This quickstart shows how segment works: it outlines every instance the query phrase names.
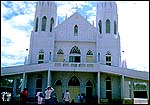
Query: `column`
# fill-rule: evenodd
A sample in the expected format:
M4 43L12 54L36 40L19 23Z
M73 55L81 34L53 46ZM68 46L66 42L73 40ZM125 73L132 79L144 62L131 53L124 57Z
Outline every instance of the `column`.
M27 72L25 76L24 87L27 88Z
M21 91L25 88L25 71L23 74L23 78L22 82Z
M131 98L134 99L134 83L135 82L131 81Z
M146 87L147 91L147 97L149 100L149 81L147 81L147 89Z
M121 78L121 99L124 99L124 88L125 90L124 85L124 75L122 75Z
M13 88L13 97L17 96L16 95L16 87L17 79L14 79Z
M48 75L47 82L47 86L51 86L51 73L49 69L48 71Z
M100 72L98 72L97 83L98 81L97 85L98 84L97 88L98 96L98 103L100 103Z

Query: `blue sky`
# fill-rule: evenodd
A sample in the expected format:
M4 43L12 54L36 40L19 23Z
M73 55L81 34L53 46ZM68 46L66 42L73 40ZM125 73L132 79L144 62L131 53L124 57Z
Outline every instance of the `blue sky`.
M126 58L127 66L128 68L143 71L149 71L149 1L117 1L118 11L118 30L120 35L121 43L121 50L125 50L124 57ZM28 53L27 48L29 48L30 40L30 35L33 28L33 24L35 12L35 5L36 5L35 1L1 1L1 66L4 67L10 66L23 65L25 57ZM57 1L57 8L58 18L61 24L63 22L66 16L69 17L78 9L78 12L84 17L88 17L88 21L92 24L93 21L96 22L96 1L64 1L66 2Z

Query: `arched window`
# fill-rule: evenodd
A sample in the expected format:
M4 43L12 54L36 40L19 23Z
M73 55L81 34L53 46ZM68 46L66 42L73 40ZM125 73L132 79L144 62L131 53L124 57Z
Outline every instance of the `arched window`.
M111 78L108 76L106 79L106 97L107 99L111 99L112 97L112 93L111 82Z
M54 18L52 17L50 21L50 32L52 32L52 27L54 23Z
M111 55L109 51L108 51L106 55L106 65L112 66L111 65Z
M116 34L116 21L114 21L114 34Z
M93 86L90 80L86 83L86 86Z
M74 27L74 35L78 35L78 26L76 24Z
M102 23L100 19L98 23L100 35L102 32Z
M70 54L76 53L74 54L81 54L80 49L76 46L75 46L71 49Z
M62 49L61 49L56 53L59 54L64 54Z
M98 53L98 62L100 62L100 53Z
M38 30L38 16L36 19L35 30L36 33Z
M69 62L80 62L80 53L81 55L80 49L76 46L75 46L71 49L70 53L71 55L69 57Z
M42 19L42 27L41 31L46 31L46 23L47 19L45 15Z
M60 49L57 53L57 62L63 62L64 61L64 57L63 54L64 54L62 49Z
M93 54L91 50L90 50L85 54L87 55L86 58L86 62L92 63L93 61Z
M80 83L77 77L75 76L73 76L69 81L68 86L80 86Z
M54 84L56 85L59 86L57 85L62 85L62 84L61 80L56 80L58 81Z
M51 61L51 52L49 52L49 61Z
M93 55L92 51L90 49L87 53L87 55Z
M108 18L106 21L106 33L110 33L110 20Z
M38 64L45 62L44 61L44 51L42 50L40 50L38 56Z

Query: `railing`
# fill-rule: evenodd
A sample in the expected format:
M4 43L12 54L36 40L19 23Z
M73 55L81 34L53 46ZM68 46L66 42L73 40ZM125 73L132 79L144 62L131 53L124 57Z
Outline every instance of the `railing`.
M48 62L50 63L35 64L29 65L31 64L27 65L23 65L12 67L7 67L1 68L1 75L3 76L7 75L11 75L20 74L25 72L27 73L32 72L45 71L49 70L54 71L79 71L88 72L86 71L91 72L99 72L97 71L111 73L119 75L123 75L129 77L142 79L147 80L149 80L149 72L143 72L135 70L122 68L113 66L108 66L103 64L97 63L91 63L79 62L81 63L73 62Z
M81 63L67 62L54 62L54 67L96 67L96 63Z

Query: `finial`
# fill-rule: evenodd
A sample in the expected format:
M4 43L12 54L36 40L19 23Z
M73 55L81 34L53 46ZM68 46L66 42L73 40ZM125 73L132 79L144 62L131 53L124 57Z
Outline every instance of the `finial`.
M94 20L93 22L93 27L94 25Z
M87 19L87 14L86 16L86 21Z
M79 10L77 3L76 4L76 8L75 6L76 12L78 12L78 8Z
M66 21L67 18L67 13L65 19Z
M59 18L58 20L58 24L61 24L59 22Z

